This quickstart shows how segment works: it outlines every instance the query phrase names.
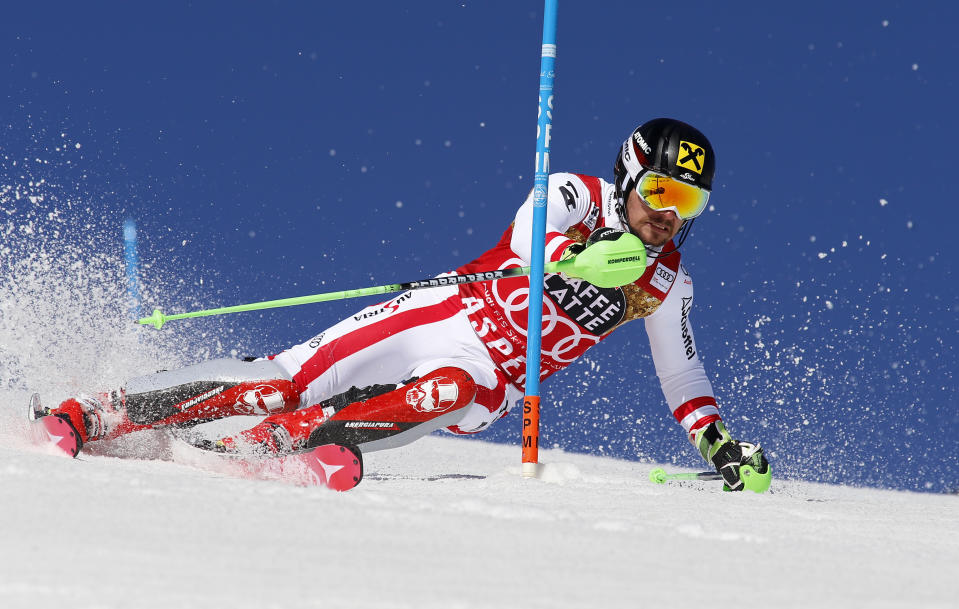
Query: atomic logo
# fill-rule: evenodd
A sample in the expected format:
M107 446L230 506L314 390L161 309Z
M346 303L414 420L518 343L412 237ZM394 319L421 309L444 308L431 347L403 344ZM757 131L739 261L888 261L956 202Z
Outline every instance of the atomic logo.
M60 443L65 437L64 435L57 435L52 432L48 429L44 427L44 430L50 441L54 444L59 445Z
M333 475L344 467L343 465L328 464L324 462L317 457L314 457L317 463L322 470L326 481L329 481Z
M649 154L653 151L640 133L636 131L633 136L637 144L642 149L644 153Z

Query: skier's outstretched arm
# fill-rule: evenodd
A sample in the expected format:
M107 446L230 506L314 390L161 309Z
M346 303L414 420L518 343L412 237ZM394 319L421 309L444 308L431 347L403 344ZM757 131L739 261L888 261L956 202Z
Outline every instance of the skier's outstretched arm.
M679 276L659 309L645 320L654 362L664 395L674 417L684 430L705 461L716 468L731 491L745 488L741 471L747 465L768 484L769 466L761 447L757 444L732 439L721 418L711 384L706 375L694 337L690 318L693 302L693 283L685 267L681 266Z

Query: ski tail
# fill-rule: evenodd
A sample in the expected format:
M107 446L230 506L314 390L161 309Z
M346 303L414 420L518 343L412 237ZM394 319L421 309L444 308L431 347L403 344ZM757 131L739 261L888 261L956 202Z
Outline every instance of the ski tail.
M357 447L335 444L327 444L304 451L277 457L244 458L224 454L224 458L239 460L243 476L251 479L280 481L301 486L316 486L328 488L335 491L347 491L358 485L363 477L363 461L361 452Z
M27 417L31 421L30 434L32 442L39 446L52 447L57 452L75 458L79 453L83 444L80 435L67 418L49 414L50 410L42 406L39 394L35 393L30 396L27 412Z
M181 434L176 436L190 445L223 459L225 463L231 463L229 474L247 479L277 481L302 486L318 486L337 491L350 490L359 484L363 477L364 471L362 452L358 447L331 443L281 456L257 454L224 452L215 442L196 437Z
M363 461L361 451L355 447L349 447L333 444L329 444L317 447L305 453L292 456L300 459L306 466L311 475L311 479L317 485L326 487L336 491L344 491L352 489L359 484L363 476Z

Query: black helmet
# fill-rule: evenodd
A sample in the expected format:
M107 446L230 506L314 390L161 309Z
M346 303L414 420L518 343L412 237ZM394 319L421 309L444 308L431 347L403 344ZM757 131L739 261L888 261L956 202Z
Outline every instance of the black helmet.
M639 126L623 144L617 156L614 166L617 210L625 227L630 230L626 213L626 199L643 173L650 171L687 183L710 192L715 166L715 156L709 140L698 130L686 123L671 118L658 118L646 122ZM685 239L692 222L686 221L680 243Z
M715 158L711 144L701 132L688 124L674 119L657 118L640 125L623 144L614 165L617 193L624 195L629 193L643 168L686 182L710 192L715 168Z

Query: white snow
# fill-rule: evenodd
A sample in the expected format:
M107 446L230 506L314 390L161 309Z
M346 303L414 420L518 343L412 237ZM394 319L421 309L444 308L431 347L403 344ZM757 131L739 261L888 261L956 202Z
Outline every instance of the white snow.
M769 494L723 493L714 482L655 485L646 479L652 465L544 450L540 479L521 478L519 447L432 436L402 449L366 455L367 477L357 489L344 493L229 477L217 458L174 443L162 451L166 460L134 460L85 455L77 460L44 454L24 444L23 431L7 429L0 451L0 608L85 607L274 607L423 608L694 607L749 603L767 607L955 607L959 558L959 497L776 481Z

